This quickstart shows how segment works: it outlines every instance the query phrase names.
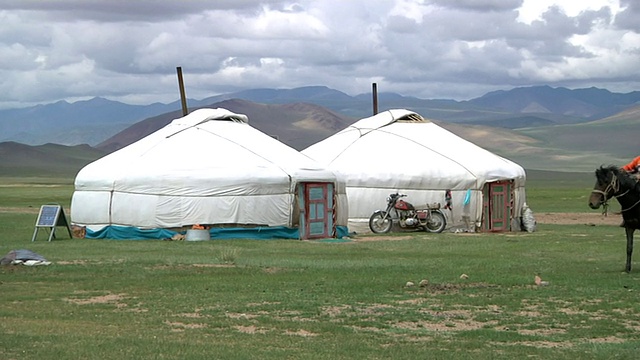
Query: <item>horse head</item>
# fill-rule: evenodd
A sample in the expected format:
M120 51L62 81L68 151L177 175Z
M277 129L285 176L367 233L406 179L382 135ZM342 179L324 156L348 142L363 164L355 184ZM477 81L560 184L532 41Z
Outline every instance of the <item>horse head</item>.
M620 191L620 185L619 176L622 172L618 167L612 166L606 167L602 166L596 170L595 172L596 182L589 199L589 206L593 209L597 209L617 193Z

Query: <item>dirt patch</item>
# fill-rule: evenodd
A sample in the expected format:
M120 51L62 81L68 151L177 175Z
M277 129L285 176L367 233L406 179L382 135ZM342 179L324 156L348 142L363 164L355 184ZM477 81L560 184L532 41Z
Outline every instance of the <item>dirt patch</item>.
M234 327L236 330L242 333L249 334L256 334L256 333L260 334L264 334L268 332L267 330L263 328L259 328L254 325L247 326L243 326L239 325Z
M253 319L258 317L259 315L254 314L238 313L225 313L225 316L232 319Z
M76 298L74 299L70 298L64 299L67 301L78 305L97 304L102 304L113 303L117 305L120 301L124 299L126 294L107 294L109 295L96 296L88 298L80 299Z
M341 306L331 306L323 307L322 310L322 314L325 315L332 317L335 317L342 314L344 311L351 308L351 306L347 305L343 305Z
M64 300L73 304L80 305L105 304L109 304L114 306L119 311L124 311L138 313L143 313L148 312L148 309L144 308L142 303L138 303L131 305L122 301L129 298L126 294L107 294L103 295L81 298L64 298ZM78 293L84 293L83 291Z
M368 234L365 236L360 236L359 235L357 239L354 239L358 242L371 241L389 241L410 240L414 238L411 236L394 236L374 235Z
M318 334L310 332L309 331L300 329L300 330L295 331L291 331L289 330L285 331L285 335L296 336L306 337L310 337L317 336Z
M171 327L173 332L174 331L183 331L186 329L201 329L207 327L207 325L202 323L191 323L175 322L165 321L165 324Z
M622 219L620 215L610 213L606 216L599 212L593 212L591 213L535 213L534 217L537 223L542 224L578 225L582 224L591 226L604 225L620 225Z
M4 207L0 206L0 213L23 213L34 214L38 214L40 210L40 208L28 207Z
M428 283L415 289L426 293L435 294L439 294L456 293L462 290L467 289L477 289L496 288L499 286L487 283L478 282L476 283Z
M390 324L391 327L406 330L411 330L416 331L421 329L438 332L451 332L477 330L489 326L495 325L499 322L494 320L485 322L476 321L468 318L452 318L434 322L421 320L417 321L410 321L398 322Z
M56 262L56 264L63 265L86 265L88 262L85 260L73 260L69 261L60 261Z
M42 188L49 188L60 187L63 185L49 184L32 184L16 183L12 183L10 184L0 184L0 187L4 188L15 187L23 187Z
M232 268L236 266L233 264L192 264L193 267L208 268Z
M177 315L181 317L192 318L202 318L205 316L197 312L193 312L195 313L184 313Z

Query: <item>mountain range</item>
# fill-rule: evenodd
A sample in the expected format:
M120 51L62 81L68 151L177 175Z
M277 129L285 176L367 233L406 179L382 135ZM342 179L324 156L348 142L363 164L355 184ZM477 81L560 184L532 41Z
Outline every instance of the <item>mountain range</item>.
M492 92L473 100L422 99L390 93L380 93L377 100L379 111L394 108L406 108L417 112L456 134L496 153L520 163L526 168L580 171L592 170L598 164L623 162L638 152L635 138L640 122L640 91L623 94L595 88L573 90L540 86ZM182 116L179 101L168 104L130 105L101 98L70 103L64 101L27 108L0 110L0 142L11 142L13 151L17 151L18 144L36 146L50 143L75 147L85 143L99 153L105 154L132 143ZM327 137L361 118L369 116L373 113L372 93L353 96L322 86L311 86L293 89L255 89L214 96L200 100L188 99L189 110L204 107L220 107L248 115L250 124L260 130L299 150ZM0 169L4 158L12 152L0 152Z

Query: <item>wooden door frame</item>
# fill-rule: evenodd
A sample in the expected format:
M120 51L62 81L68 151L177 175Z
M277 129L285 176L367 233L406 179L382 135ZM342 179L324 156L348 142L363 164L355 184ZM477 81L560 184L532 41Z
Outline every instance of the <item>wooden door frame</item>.
M511 231L511 220L513 216L514 206L514 180L500 180L492 182L486 182L483 188L482 220L482 231L496 232ZM502 195L502 201L496 204L495 200L498 195ZM493 192L502 185L503 190L499 192ZM500 218L495 217L497 213Z
M304 182L299 184L298 191L300 217L299 221L300 239L314 239L331 237L335 236L335 187L333 183L329 182ZM322 222L320 221L313 221L318 219L317 217L311 218L311 216L316 216L317 207L313 204L319 204L322 209L323 229L322 233L312 233L312 224ZM322 188L322 199L310 199L310 190Z

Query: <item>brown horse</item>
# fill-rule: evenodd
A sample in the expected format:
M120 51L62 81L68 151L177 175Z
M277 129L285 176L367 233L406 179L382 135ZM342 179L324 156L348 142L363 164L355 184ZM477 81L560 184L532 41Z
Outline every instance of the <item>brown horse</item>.
M625 228L627 244L627 257L625 270L628 274L631 270L631 263L633 248L633 237L635 229L640 229L640 184L635 176L629 174L625 171L615 166L611 166L605 167L603 166L595 170L596 179L596 183L589 199L589 206L593 209L598 209L601 205L605 205L610 198L615 197L620 204L623 221L621 227Z

